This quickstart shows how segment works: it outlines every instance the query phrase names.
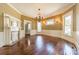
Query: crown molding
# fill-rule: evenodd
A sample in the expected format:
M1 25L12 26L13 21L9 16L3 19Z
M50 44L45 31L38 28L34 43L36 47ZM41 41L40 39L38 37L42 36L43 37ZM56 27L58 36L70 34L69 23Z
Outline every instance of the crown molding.
M8 5L12 8L17 12L22 15L24 15L12 5L9 3L6 4Z
M12 5L9 3L6 4L8 5L12 8L17 12L20 14L25 16L29 18L33 18L32 17L26 16L26 15L22 13L18 10Z
M48 15L45 19L50 18L54 16L56 16L62 14L77 4L74 3L72 4L71 4L62 8L63 9L59 9L52 13Z

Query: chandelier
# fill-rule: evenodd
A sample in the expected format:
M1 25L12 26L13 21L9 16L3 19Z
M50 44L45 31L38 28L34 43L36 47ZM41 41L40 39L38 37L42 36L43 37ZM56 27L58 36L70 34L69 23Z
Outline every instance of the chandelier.
M41 16L40 7L38 10L38 16L35 18L40 22L43 18L43 16Z

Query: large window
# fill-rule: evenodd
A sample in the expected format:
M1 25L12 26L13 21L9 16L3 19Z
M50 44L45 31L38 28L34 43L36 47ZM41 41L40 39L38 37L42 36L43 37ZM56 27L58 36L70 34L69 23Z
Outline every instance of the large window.
M54 19L50 19L46 21L46 25L51 25L55 23Z
M72 34L72 23L73 17L72 16L72 12L68 13L68 14L64 16L64 34L68 35L69 36L73 35Z
M42 30L42 26L41 22L37 22L37 32L41 32Z

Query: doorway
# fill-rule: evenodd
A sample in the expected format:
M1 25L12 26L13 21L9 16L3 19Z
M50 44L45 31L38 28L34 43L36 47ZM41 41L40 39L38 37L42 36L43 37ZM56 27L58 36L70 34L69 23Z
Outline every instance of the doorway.
M31 21L24 20L24 28L25 34L25 38L30 36L31 34L32 25L31 27Z

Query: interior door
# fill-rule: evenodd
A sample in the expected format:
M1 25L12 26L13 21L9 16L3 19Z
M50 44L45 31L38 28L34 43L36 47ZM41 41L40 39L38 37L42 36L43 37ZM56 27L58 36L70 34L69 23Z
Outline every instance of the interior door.
M32 26L31 25L31 21L24 20L24 28L25 34L31 34L31 30Z
M30 34L30 26L31 28L30 23L26 23L28 24L25 24L25 32L26 34Z

